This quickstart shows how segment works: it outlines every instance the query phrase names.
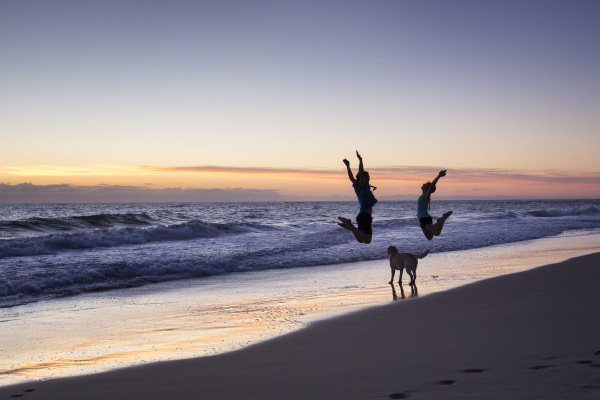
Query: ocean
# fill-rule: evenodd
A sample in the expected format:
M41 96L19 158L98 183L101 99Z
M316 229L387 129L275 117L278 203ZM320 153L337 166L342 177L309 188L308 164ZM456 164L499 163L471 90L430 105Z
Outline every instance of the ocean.
M434 201L430 212L434 219L449 210L455 211L447 221L441 236L428 242L421 231L416 216L416 202L379 202L373 209L373 240L371 244L358 244L351 233L337 225L337 216L343 216L354 220L359 208L357 202L230 203L67 204L0 205L0 307L9 307L87 293L152 285L156 283L227 274L243 274L249 271L313 267L386 259L386 247L393 245L406 252L420 253L429 248L433 254L551 237L571 232L600 233L600 200L486 201Z

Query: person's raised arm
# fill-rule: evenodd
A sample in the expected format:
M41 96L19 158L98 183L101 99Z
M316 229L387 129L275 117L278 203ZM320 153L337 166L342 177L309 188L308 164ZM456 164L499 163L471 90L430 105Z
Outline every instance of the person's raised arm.
M358 175L360 183L362 184L366 183L366 178L365 180L364 172L363 161L361 155L356 151L357 158L359 159L359 168Z
M346 159L343 160L343 161L347 168L347 171L349 178L354 185L356 181L356 180L354 176L353 175L352 171L350 167L350 162Z
M433 180L429 186L429 187L424 196L425 201L427 201L428 202L430 200L431 192L437 183L440 178L445 176L446 174L446 170L441 170L443 171L440 171L437 177Z

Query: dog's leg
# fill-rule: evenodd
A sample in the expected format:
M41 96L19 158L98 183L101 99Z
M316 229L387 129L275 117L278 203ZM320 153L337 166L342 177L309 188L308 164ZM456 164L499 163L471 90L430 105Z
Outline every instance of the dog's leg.
M395 273L395 270L392 266L391 271L391 279L389 283L392 284L393 282L394 277Z
M398 283L401 287L402 283L403 269L400 269L399 274L399 279Z
M410 283L408 284L412 286L414 284L414 280L415 278L412 272L408 271L407 272L410 278Z

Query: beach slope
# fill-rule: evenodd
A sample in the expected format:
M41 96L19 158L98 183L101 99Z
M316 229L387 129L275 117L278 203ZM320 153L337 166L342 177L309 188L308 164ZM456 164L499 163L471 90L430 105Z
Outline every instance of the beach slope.
M486 280L441 293L399 301L313 324L306 329L226 354L187 360L158 363L93 375L30 383L0 388L0 400L21 394L23 399L128 399L376 399L399 398L430 399L529 399L537 397L548 399L597 399L600 395L600 355L595 355L600 343L600 252L528 271Z

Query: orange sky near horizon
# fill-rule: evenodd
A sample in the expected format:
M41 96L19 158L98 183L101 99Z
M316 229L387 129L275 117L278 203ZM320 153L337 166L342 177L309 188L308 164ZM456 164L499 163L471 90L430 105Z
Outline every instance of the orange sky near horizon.
M240 188L245 189L276 190L285 195L294 197L311 196L353 196L352 188L343 165L337 170L328 170L223 167L207 166L200 167L106 166L83 168L65 167L59 168L47 167L0 169L0 183L10 184L29 183L36 185L53 185L68 184L76 186L110 185L144 187L155 189L174 188L191 189ZM555 173L500 170L448 169L448 175L439 181L437 196L476 198L497 196L529 198L600 198L600 175L592 173L572 174L568 175ZM420 194L420 187L423 182L432 180L438 174L435 167L369 168L372 179L371 183L378 188L376 194L380 197L402 196Z

